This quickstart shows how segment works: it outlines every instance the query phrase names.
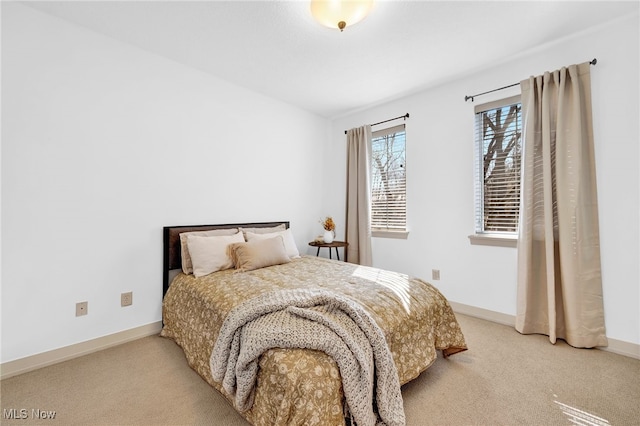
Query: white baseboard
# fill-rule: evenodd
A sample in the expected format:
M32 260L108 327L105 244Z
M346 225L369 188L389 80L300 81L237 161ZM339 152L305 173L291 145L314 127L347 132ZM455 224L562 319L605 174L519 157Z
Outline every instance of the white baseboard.
M454 312L489 321L513 327L515 327L515 316L459 303L455 302L449 302ZM636 359L640 359L640 345L620 340L614 339L608 337L608 347L598 347L597 349L614 353Z
M454 312L470 316L513 327L515 326L515 316L497 312L460 303L450 301L449 303L454 311Z
M0 364L0 380L38 369L47 366L75 358L141 338L157 334L161 331L162 325L162 321L156 322L134 328L76 344Z
M640 359L640 345L625 341L608 338L608 347L597 348L599 349L610 352L629 357L637 359Z

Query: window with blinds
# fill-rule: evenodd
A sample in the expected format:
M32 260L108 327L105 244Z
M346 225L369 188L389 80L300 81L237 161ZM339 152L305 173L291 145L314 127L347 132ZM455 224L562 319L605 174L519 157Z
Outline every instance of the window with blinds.
M372 132L371 195L371 225L372 231L406 231L406 164L405 145L406 139L405 124Z
M519 217L522 140L521 105L519 95L499 101L477 106L475 110L475 150L476 154L475 193L475 234L517 234Z

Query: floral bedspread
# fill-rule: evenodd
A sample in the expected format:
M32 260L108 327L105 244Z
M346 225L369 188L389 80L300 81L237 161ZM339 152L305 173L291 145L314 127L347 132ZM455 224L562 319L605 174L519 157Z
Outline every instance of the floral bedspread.
M438 348L447 356L466 349L465 340L455 316L443 295L434 287L424 281L401 274L322 258L304 256L286 264L239 273L232 270L222 271L198 278L180 273L172 283L164 299L163 310L164 327L160 335L174 339L183 349L190 366L232 402L233 398L212 378L209 363L212 350L225 317L232 309L243 301L275 289L304 288L324 288L357 300L372 316L383 331L395 362L401 385L415 378L435 361ZM336 363L323 352L305 349L270 349L260 359L257 385L253 407L241 414L253 425L344 425L343 396L340 373Z

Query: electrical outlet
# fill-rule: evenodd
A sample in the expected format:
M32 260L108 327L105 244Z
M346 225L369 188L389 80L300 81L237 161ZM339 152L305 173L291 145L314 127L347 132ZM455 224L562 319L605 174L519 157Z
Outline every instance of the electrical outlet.
M76 303L76 317L81 316L87 315L88 313L88 302L84 301L86 302L80 302Z
M123 307L132 305L132 292L128 292L124 293L121 293L121 306Z
M436 269L432 269L432 279L435 280L440 280L440 270Z

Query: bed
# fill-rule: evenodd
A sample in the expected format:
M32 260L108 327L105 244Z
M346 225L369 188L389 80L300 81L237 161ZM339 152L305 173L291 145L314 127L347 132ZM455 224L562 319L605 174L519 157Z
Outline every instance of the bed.
M352 391L353 386L344 386L338 363L324 351L315 349L274 347L266 350L256 361L255 385L251 390L249 404L241 404L234 392L213 376L215 354L231 317L243 306L270 295L297 292L310 292L316 294L332 294L349 305L364 311L364 317L372 319L386 341L383 349L389 353L400 386L416 378L436 360L438 349L446 357L467 349L463 334L447 301L437 289L424 281L401 274L324 258L295 254L288 221L238 224L164 227L164 287L162 336L172 339L183 349L189 365L207 382L225 396L241 415L253 425L344 425L353 414L345 397L345 389ZM234 234L226 238L243 238L243 242L231 243L226 247L239 249L231 258L236 267L247 264L240 250L260 247L263 252L269 247L269 257L284 250L287 260L261 267L260 262L248 267L222 269L208 274L196 273L198 259L192 258L193 273L185 273L182 255L192 245L185 247L185 241L199 242L210 235L194 233ZM373 403L373 410L382 405Z

